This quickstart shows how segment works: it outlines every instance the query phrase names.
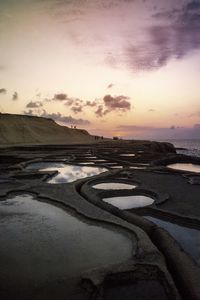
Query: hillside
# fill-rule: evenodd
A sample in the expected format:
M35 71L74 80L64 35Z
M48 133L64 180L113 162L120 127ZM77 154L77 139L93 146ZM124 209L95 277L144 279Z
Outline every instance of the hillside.
M89 143L94 141L94 137L89 134L86 130L78 129L73 129L63 126L58 125L54 120L40 117L23 115L7 114L0 114L0 145L25 144L76 144Z

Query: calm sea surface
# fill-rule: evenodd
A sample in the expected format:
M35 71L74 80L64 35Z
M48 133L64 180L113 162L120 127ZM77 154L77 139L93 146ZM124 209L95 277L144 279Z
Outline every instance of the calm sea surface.
M161 141L166 141L171 143L177 148L184 148L187 150L177 150L177 154L178 153L189 155L200 157L200 139L189 139L185 140L163 140Z

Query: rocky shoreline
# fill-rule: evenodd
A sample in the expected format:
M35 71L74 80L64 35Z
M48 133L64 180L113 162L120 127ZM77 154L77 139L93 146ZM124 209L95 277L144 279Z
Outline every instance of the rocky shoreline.
M78 145L47 146L5 147L0 149L0 162L1 166L0 177L0 202L2 206L0 210L1 219L5 227L10 221L12 216L6 213L5 201L14 196L27 194L32 195L38 200L60 208L74 217L94 226L107 228L128 237L132 244L132 255L128 260L114 264L91 268L87 267L72 277L67 269L64 277L41 281L39 279L32 285L26 282L26 275L19 271L19 276L24 279L16 286L16 277L10 275L15 267L13 256L17 258L17 253L12 253L12 245L7 254L0 251L0 263L7 259L4 270L0 274L1 282L0 293L1 299L131 299L190 299L200 299L200 289L198 284L200 273L200 253L189 247L175 237L172 232L150 220L149 217L180 227L184 237L189 229L195 230L197 243L200 225L200 212L199 193L200 173L172 169L167 166L176 163L189 163L200 166L200 159L177 154L172 144L144 141L104 141L98 144ZM90 175L70 182L68 177L63 173L66 181L50 183L51 178L55 178L67 166L82 168L86 167L102 169L107 171L94 176ZM152 198L152 205L121 209L103 200L111 197L133 197L138 195ZM123 189L115 190L94 189L95 184L109 183L137 185L131 190ZM49 165L58 163L60 167L31 169L27 166L41 163ZM40 273L40 267L30 263L29 267L33 272ZM107 247L102 236L102 250ZM62 259L57 256L58 269ZM24 264L23 260L17 264ZM19 217L19 212L15 214Z

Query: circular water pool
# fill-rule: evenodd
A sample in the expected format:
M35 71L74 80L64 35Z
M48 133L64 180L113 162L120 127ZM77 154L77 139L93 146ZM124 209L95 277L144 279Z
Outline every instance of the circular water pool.
M151 198L146 196L140 195L133 195L131 196L123 196L115 197L103 198L102 200L117 207L121 209L129 209L143 207L148 206L154 203L154 199Z
M119 190L123 189L130 190L136 188L136 185L129 184L117 182L107 182L105 183L100 183L93 186L92 187L96 189L111 190Z

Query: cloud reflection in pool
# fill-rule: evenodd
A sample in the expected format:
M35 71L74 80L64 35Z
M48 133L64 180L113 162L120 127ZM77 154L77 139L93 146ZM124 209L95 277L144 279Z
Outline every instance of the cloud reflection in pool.
M39 163L34 163L27 166L27 169L31 170L48 171L58 171L58 174L48 180L48 183L54 184L63 183L67 183L75 181L79 179L93 176L104 172L108 170L106 168L98 167L81 166L75 165L69 165L61 163L49 162L41 162Z
M108 170L104 168L94 167L89 167L83 166L85 167L74 165L66 165L66 166L62 168L58 168L57 170L59 173L59 174L51 178L48 182L53 184L62 183L72 182L82 178L90 177L101 173L106 171Z
M129 154L120 154L120 156L125 157L134 157L136 155L132 153L127 153Z
M146 196L140 195L134 195L130 196L121 196L115 197L103 198L102 200L117 207L121 209L129 209L141 207L147 206L153 204L154 200L154 199L151 198Z
M123 189L130 190L136 188L136 185L129 184L117 182L106 182L104 183L100 183L93 186L93 188L97 189L110 190L119 190Z
M179 170L194 172L198 172L196 173L200 172L200 165L198 165L190 163L174 163L176 164L171 164L166 167L168 167L172 169Z

